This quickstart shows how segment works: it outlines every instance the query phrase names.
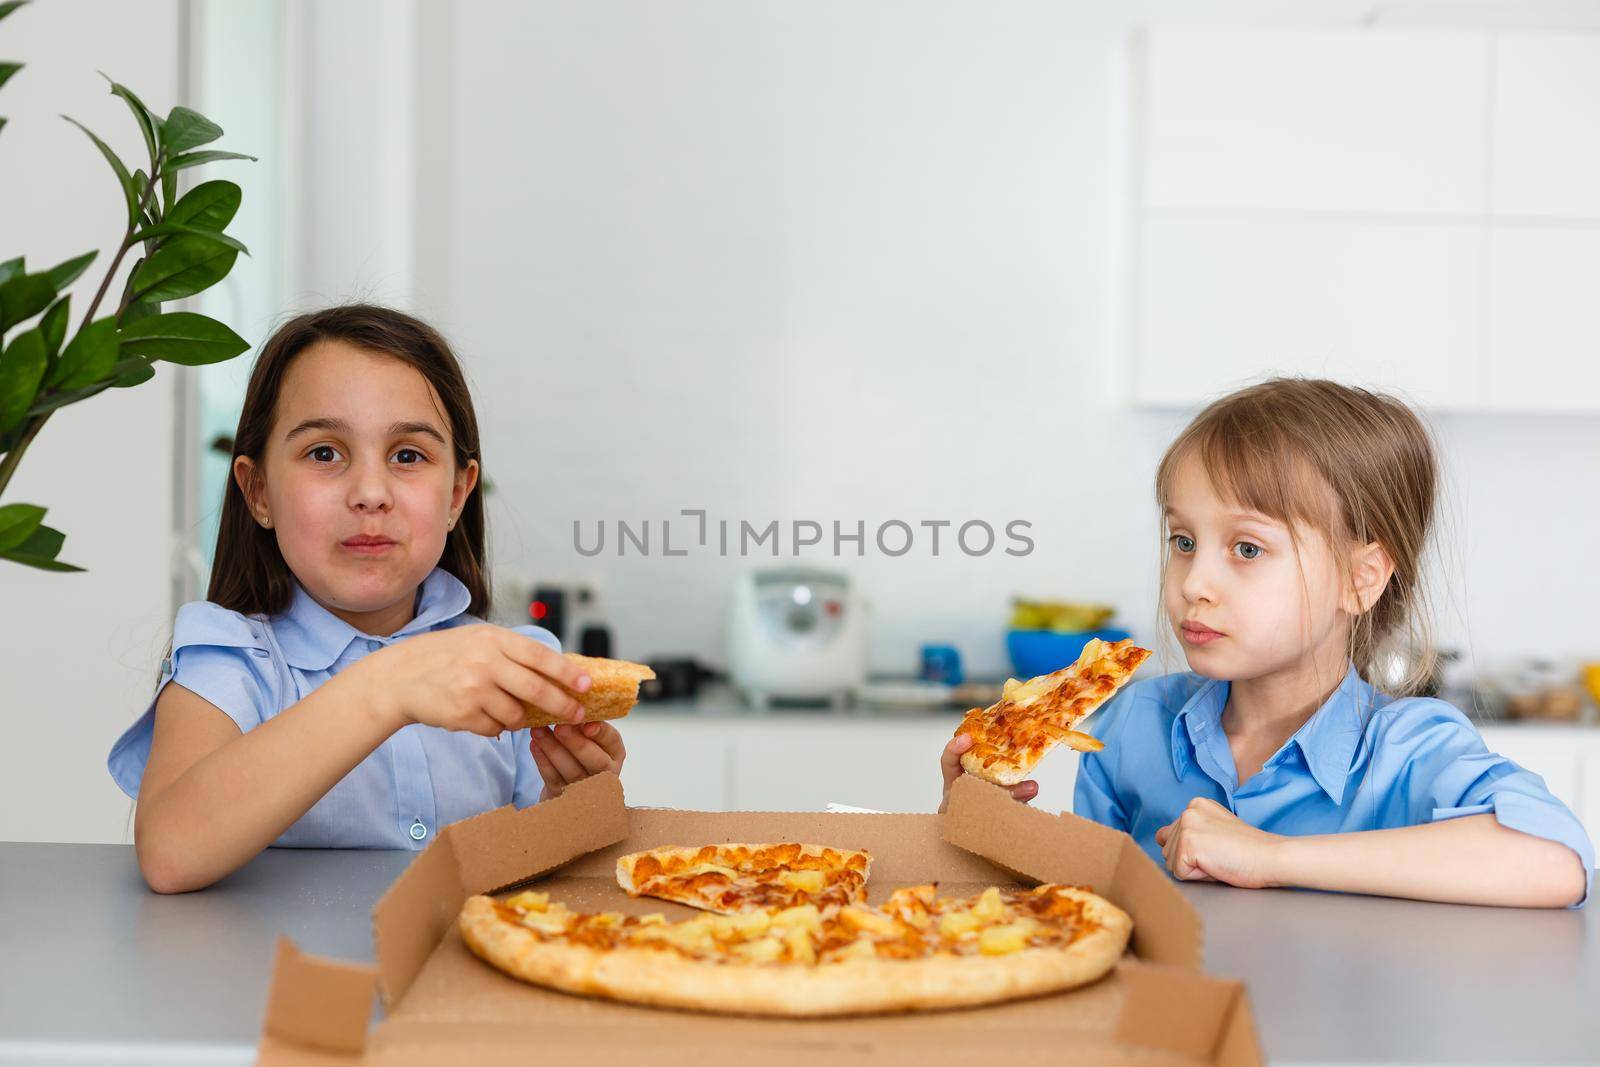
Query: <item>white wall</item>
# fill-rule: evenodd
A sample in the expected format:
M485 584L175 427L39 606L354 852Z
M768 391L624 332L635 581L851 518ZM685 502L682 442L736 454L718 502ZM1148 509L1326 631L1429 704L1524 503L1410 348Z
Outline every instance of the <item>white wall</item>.
M85 575L50 574L0 562L0 840L119 840L132 807L104 771L110 743L148 699L172 620L175 368L162 367L154 380L132 390L114 390L58 413L35 440L6 491L5 502L32 502L50 508L45 521L68 534L61 558L89 569ZM28 63L0 92L0 112L10 119L0 136L0 260L24 252L34 270L93 248L114 248L126 225L112 171L82 134L57 116L64 112L87 124L129 160L145 151L132 118L95 71L104 70L160 110L181 99L182 5L176 0L148 0L135 6L113 0L56 0L28 5L0 23L0 55ZM73 294L74 325L80 319L110 259L105 251Z

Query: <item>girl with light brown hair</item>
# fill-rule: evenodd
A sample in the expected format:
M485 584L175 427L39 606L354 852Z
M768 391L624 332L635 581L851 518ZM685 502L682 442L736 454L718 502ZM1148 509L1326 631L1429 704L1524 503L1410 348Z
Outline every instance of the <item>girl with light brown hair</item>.
M1176 877L1251 887L1281 885L1465 903L1555 907L1583 903L1595 853L1582 825L1537 776L1489 750L1463 712L1441 700L1413 694L1431 656L1421 587L1424 553L1434 532L1438 471L1433 442L1415 413L1392 397L1322 380L1276 379L1236 392L1210 405L1176 438L1159 465L1155 484L1166 536L1162 586L1165 619L1182 646L1190 671L1130 683L1107 707L1094 730L1107 747L1082 757L1073 805L1077 813L1129 833ZM1402 648L1416 669L1380 690L1376 667ZM970 740L960 736L947 746L943 764L948 789ZM1012 790L1025 799L1035 793L1023 783Z

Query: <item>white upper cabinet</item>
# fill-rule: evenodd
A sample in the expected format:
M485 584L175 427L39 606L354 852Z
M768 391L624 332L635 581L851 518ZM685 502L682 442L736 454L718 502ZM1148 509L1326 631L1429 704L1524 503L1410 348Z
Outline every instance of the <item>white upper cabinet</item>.
M1143 68L1136 116L1131 339L1133 397L1151 405L1191 406L1273 373L1327 376L1395 391L1418 403L1449 410L1600 411L1600 179L1600 34L1456 31L1156 29L1134 55Z
M1492 230L1490 252L1487 379L1485 405L1492 410L1537 411L1600 411L1600 227L1498 226Z
M1496 37L1494 62L1493 162L1491 210L1498 215L1600 219L1600 34L1505 33Z
M1470 32L1161 29L1152 32L1148 42L1146 161L1148 207L1153 210L1309 212L1476 213L1483 203L1484 111L1487 89L1486 36Z
M1473 374L1460 372L1475 361L1479 243L1477 234L1464 228L1416 225L1335 225L1298 221L1218 219L1154 219L1146 227L1143 334L1138 347L1136 393L1146 403L1179 406L1216 395L1269 374L1309 374L1397 392L1414 402L1443 406L1470 404L1478 386Z

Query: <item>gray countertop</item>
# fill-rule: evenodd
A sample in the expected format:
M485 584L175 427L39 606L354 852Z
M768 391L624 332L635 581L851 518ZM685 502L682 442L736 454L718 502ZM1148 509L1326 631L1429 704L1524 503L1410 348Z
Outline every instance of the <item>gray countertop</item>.
M309 952L356 960L372 959L369 913L374 902L411 859L411 853L272 849L215 887L200 893L161 898L143 887L129 846L0 844L0 1063L250 1063L260 1026L276 936L287 933ZM1534 911L1464 907L1291 891L1248 891L1208 885L1183 887L1206 921L1207 970L1247 981L1264 1047L1273 1063L1311 1064L1446 1063L1557 1064L1600 1063L1600 910Z

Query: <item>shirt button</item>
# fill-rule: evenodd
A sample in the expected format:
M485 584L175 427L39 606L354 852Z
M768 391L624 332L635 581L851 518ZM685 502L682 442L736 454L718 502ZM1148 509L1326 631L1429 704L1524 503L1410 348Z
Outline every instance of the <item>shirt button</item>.
M369 639L367 642L368 651L376 651L383 645L378 639Z
M420 841L424 839L427 835L428 831L427 827L419 819L412 824L409 830L409 834L413 840Z

